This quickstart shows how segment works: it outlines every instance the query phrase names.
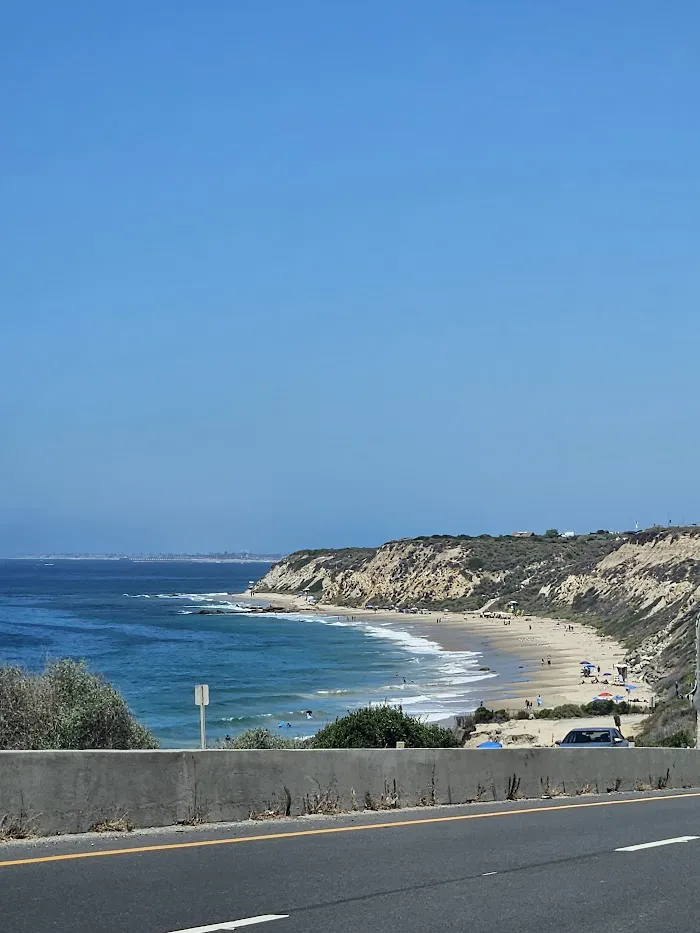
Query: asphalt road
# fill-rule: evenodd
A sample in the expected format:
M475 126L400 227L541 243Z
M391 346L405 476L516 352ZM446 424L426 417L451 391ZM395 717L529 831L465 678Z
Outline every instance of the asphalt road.
M59 841L0 846L0 931L7 933L171 933L273 915L280 919L260 920L250 927L252 933L448 933L455 930L476 933L699 933L700 901L696 893L700 867L700 837L700 818L700 793L694 791L533 801L231 826L212 830L180 830L108 838L76 837ZM665 844L649 848L618 849L660 842Z

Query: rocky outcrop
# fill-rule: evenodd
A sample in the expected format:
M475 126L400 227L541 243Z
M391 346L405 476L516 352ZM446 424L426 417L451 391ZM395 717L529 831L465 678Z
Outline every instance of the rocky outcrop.
M654 530L637 534L616 535L601 533L566 539L553 536L482 538L437 536L389 542L380 548L297 552L272 567L258 587L264 591L311 593L323 602L350 606L435 607L474 611L488 604L501 607L512 601L527 611L587 619L624 642L631 650L634 663L660 677L687 669L692 655L692 633L700 595L700 528Z

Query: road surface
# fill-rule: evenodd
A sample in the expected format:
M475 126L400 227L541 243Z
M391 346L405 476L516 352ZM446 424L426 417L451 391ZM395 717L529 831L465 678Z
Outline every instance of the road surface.
M249 920L251 933L477 933L697 933L700 929L700 791L685 791L517 802L238 825L206 830L184 829L106 838L92 836L0 846L0 928L3 933L164 933L236 929Z

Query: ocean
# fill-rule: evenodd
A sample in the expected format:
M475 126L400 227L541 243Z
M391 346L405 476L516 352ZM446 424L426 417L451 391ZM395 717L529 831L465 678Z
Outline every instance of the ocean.
M514 661L473 646L446 652L419 623L385 624L324 615L199 614L200 608L237 608L232 601L219 594L241 592L265 574L269 564L119 560L0 560L0 664L18 664L36 671L49 659L62 657L83 658L122 692L137 718L154 732L164 747L194 747L199 739L198 711L194 704L194 684L208 683L211 691L206 723L209 742L254 727L283 728L285 735L307 736L322 724L363 704L389 701L432 722L474 708L495 674L478 669L484 665L501 670Z

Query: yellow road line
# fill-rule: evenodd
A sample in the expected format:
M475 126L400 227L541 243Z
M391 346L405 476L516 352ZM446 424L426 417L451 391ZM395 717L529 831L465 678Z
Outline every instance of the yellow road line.
M0 867L7 867L113 856L259 842L273 840L278 840L415 826L515 816L525 814L549 813L562 811L667 801L700 797L700 792L661 796L554 805L436 817L307 830L275 833L228 838L111 849L0 861Z

